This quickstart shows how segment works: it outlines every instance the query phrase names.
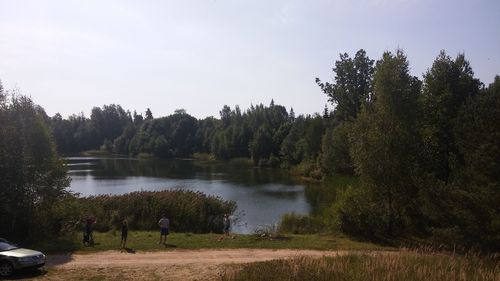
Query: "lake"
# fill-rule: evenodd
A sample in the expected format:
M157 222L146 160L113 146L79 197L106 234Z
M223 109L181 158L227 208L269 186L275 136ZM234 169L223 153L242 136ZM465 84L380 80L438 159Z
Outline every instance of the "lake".
M233 226L234 233L251 233L258 226L274 224L278 222L282 214L289 212L305 214L312 210L305 193L305 185L285 171L277 169L253 168L246 165L240 165L228 163L205 163L195 160L171 159L173 160L93 157L67 157L66 161L71 179L70 189L84 196L103 194L122 194L135 191L150 190L187 189L221 197L226 200L233 200L239 205L235 215L241 218L241 222Z

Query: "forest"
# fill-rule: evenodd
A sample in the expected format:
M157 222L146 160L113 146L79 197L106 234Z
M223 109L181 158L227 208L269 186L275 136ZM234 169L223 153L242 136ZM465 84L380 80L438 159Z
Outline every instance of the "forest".
M243 111L239 106L223 105L219 116L197 119L181 108L168 116L155 118L148 108L144 114L126 110L116 103L93 108L89 117L79 114L64 118L59 114L50 117L27 97L0 89L0 224L13 231L16 225L36 226L35 214L40 217L38 210L62 212L49 206L71 195L67 192L68 180L63 162L59 155L94 150L117 154L143 157L174 158L193 157L213 161L247 158L256 166L288 169L310 180L320 181L327 176L356 175L360 183L342 191L327 213L329 231L339 231L355 237L374 240L417 239L438 245L457 246L491 251L500 250L500 123L500 77L496 76L491 84L485 85L476 78L468 61L462 53L453 58L441 51L422 78L412 76L406 54L401 50L385 52L377 62L369 57L363 49L353 55L341 54L332 69L334 80L327 83L316 77L319 92L325 94L334 109L324 108L321 114L299 115L271 100L269 105L257 104ZM51 217L66 218L48 214L46 220Z

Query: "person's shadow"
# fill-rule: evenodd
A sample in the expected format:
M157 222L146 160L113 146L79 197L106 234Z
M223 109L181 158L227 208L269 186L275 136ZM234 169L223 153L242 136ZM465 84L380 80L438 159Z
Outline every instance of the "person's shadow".
M130 254L135 254L136 252L135 250L131 248L126 247L121 250L123 250Z
M167 248L177 248L177 246L173 244L170 244L166 243L163 245Z

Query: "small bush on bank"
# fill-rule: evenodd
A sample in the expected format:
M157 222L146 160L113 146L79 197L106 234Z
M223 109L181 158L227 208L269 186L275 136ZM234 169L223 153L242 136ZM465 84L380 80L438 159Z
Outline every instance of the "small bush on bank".
M344 191L339 192L337 201L327 211L333 219L331 223L333 228L352 236L378 240L387 237L387 232L386 225L388 225L388 218L384 206L374 203L369 194L362 186L349 186Z

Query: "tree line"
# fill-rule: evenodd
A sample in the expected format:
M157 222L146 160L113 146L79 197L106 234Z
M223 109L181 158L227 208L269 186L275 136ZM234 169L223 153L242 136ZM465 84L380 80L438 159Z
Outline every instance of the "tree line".
M162 158L180 158L202 155L212 159L225 160L236 158L251 158L256 166L282 167L287 168L305 162L315 166L321 151L322 135L328 126L330 115L328 111L322 116L318 114L295 116L293 108L288 111L284 106L275 104L272 99L268 107L262 104L254 105L243 112L238 105L233 108L226 105L220 110L220 118L209 117L202 119L197 119L182 109L176 110L174 114L165 117L153 118L151 111L148 109L145 116L125 110L119 105L112 104L93 108L89 119L82 114L63 119L60 114L46 118L48 126L52 129L59 153L72 153L98 149L113 153L133 156L146 155Z

